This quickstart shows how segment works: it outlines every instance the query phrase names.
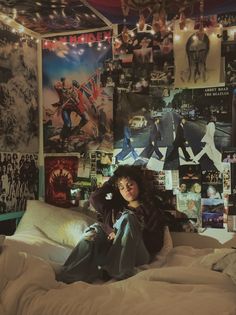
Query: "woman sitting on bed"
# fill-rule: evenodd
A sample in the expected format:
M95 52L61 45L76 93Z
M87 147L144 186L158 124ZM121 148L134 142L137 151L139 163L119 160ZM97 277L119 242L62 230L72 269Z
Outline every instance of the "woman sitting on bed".
M150 263L154 257L163 247L164 243L164 239L170 240L169 230L166 226L165 218L160 208L160 201L149 188L144 179L143 173L139 166L120 165L116 170L111 178L101 187L91 194L90 201L92 205L101 216L102 223L96 223L85 230L83 239L76 246L66 261L61 272L57 277L58 280L68 283L81 280L81 281L92 282L97 279L101 278L114 278L118 280L127 278L135 274L135 267Z

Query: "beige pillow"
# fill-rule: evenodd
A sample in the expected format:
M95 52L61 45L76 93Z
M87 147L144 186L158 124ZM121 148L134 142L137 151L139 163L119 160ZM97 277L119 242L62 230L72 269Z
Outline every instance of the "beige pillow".
M41 231L49 238L63 245L74 247L78 242L80 240L85 228L92 224L96 221L94 218L87 216L79 212L68 209L57 207L38 200L34 200L27 203L27 207L26 212L21 221L17 229L16 233L22 232L22 230L32 228L32 225L36 227Z

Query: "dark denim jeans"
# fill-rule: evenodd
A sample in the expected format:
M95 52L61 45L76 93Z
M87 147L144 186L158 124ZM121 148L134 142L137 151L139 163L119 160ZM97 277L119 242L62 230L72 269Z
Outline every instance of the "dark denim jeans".
M107 235L104 231L103 226L98 223L94 224L85 230L84 236L74 249L66 261L61 272L57 275L57 279L64 282L69 283L77 281L93 282L101 277L103 269L112 277L116 279L124 279L135 274L135 267L149 262L150 258L149 254L143 242L140 225L134 213L129 210L125 210L120 218L115 222L114 227L116 230L116 236L113 242L107 239Z

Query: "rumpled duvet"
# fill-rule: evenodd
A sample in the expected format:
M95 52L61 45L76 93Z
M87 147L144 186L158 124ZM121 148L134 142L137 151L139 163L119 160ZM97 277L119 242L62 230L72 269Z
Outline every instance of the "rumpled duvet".
M209 254L202 258L201 263L206 266L210 267L213 270L221 272L231 277L232 281L236 284L236 249L224 248L220 248L222 249L215 249L213 253Z
M236 315L236 286L228 275L214 271L200 263L181 265L180 258L183 254L183 248L180 256L175 250L170 263L160 268L154 266L150 269L144 270L129 279L116 282L100 284L90 284L78 282L69 285L55 281L55 273L53 267L47 262L37 257L5 247L0 256L0 315L114 315L123 314L142 315L146 314L171 315ZM173 259L177 255L178 264L174 266Z

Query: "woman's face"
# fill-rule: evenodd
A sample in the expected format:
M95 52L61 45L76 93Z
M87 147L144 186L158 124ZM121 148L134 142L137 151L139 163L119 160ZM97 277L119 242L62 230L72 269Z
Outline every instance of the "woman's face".
M120 193L125 200L129 203L133 201L138 200L139 190L139 188L136 182L133 180L129 178L122 178L118 180L118 188Z

